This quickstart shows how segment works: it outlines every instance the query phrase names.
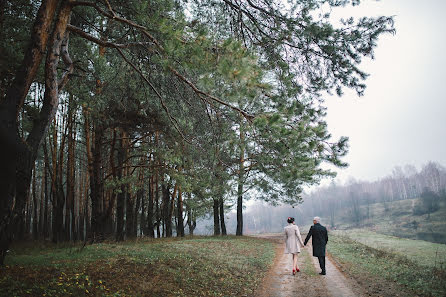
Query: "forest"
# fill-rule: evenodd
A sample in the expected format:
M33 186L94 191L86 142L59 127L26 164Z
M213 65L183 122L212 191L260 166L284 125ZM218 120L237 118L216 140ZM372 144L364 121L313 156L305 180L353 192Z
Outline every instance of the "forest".
M101 242L106 239L122 241L128 238L184 236L186 227L193 234L197 219L206 214L212 215L215 235L228 233L224 218L230 208L235 207L237 212L236 234L243 235L244 197L254 190L258 199L273 204L296 204L302 201L302 189L336 173L321 166L328 163L340 167L347 166L341 159L348 151L348 137L332 139L327 129L323 95L335 93L341 96L345 88L353 89L359 95L364 94L367 75L360 68L361 59L372 58L380 35L394 33L392 17L346 18L333 26L329 14L333 8L360 4L357 0L266 1L262 0L151 0L143 1L5 0L0 3L0 264L4 261L11 241L34 240ZM414 189L410 187L397 195L409 195Z

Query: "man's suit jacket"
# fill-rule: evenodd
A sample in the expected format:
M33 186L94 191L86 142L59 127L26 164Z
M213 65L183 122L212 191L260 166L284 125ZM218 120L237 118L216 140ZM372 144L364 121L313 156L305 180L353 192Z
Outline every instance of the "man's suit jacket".
M312 241L313 249L313 256L316 257L324 257L325 255L326 249L326 245L328 241L328 238L327 229L323 226L318 223L310 227L310 229L308 233L304 242L305 246L310 238L311 237L313 237Z

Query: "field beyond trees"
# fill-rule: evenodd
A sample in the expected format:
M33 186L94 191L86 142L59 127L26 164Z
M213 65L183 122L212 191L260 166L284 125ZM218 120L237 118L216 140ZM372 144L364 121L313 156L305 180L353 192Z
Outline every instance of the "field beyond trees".
M337 229L364 228L379 233L404 238L424 240L431 242L442 243L446 243L446 222L444 219L446 216L446 201L441 202L437 210L429 214L416 214L417 206L421 204L422 200L418 198L382 203L376 203L359 207L360 212L364 215L363 219L358 222L355 221L351 215L351 210L346 210L340 213L337 219Z
M330 241L328 247L328 251L331 255L345 271L365 286L374 287L379 291L386 287L390 290L396 290L404 296L446 296L446 246L419 240L412 240L383 235L362 230L356 230L351 232L331 232Z

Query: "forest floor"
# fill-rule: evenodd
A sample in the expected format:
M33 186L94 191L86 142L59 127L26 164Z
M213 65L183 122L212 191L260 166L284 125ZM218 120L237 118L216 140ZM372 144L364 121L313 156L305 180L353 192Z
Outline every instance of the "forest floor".
M363 296L419 296L414 292L407 289L396 283L383 278L374 276L365 271L362 273L351 273L351 265L338 261L330 253L326 259L326 267L327 273L325 276L319 275L320 270L317 258L312 257L312 253L311 240L299 255L298 264L300 271L296 275L292 276L292 259L290 254L284 254L284 246L283 235L279 234L258 235L262 238L268 238L276 243L276 256L274 264L264 279L263 284L258 288L256 296L263 297L277 297L300 296L312 297L323 296L344 297Z
M0 267L0 296L149 296L153 297L196 296L254 296L254 291L260 284L274 259L275 244L271 241L257 238L229 236L221 237L195 237L130 240L118 243L112 241L88 245L83 248L67 243L53 245L49 243L29 242L12 246L4 267Z

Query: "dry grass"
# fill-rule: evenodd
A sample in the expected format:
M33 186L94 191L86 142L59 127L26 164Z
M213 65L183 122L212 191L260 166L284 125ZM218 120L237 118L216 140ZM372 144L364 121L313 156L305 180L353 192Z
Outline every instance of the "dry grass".
M251 295L272 263L274 256L274 247L270 241L253 238L227 236L229 237L197 237L178 240L154 240L134 242L127 242L122 244L106 243L88 246L81 253L72 247L43 247L36 248L24 247L13 250L7 259L7 266L0 271L0 296L7 296L167 296L247 296Z

